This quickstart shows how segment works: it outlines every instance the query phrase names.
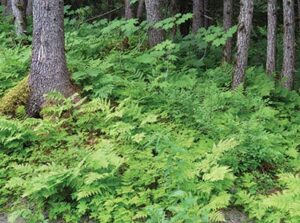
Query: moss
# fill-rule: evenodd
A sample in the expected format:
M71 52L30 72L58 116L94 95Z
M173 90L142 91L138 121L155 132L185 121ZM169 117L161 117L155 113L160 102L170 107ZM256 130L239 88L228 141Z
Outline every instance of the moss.
M8 90L5 94L0 100L0 114L13 115L15 115L18 108L18 107L26 105L29 96L29 92L28 77L26 77L21 81L14 87Z

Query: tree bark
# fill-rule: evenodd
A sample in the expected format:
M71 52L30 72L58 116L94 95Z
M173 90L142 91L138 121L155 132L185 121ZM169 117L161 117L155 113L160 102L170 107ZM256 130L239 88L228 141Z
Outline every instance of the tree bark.
M248 51L250 43L250 39L252 24L253 13L253 9L254 5L253 0L241 0L240 4L241 4L240 8L239 23L238 28L237 49L237 58L234 73L233 75L232 86L233 89L237 88L238 86L244 83L245 75L246 70L248 61Z
M31 70L29 79L30 97L28 102L27 111L30 116L38 116L44 102L44 95L50 92L55 91L62 93L66 97L71 96L75 91L71 83L69 74L67 68L66 63L64 43L64 4L63 0L45 0L39 1L35 0L33 6L33 46Z
M33 4L33 0L27 0L26 15L28 16L32 16Z
M161 4L160 0L145 0L146 9L147 15L147 19L150 24L153 25L158 22L162 20L162 16L160 11L161 9ZM152 26L149 31L149 45L152 47L164 41L165 37L165 34L163 30L154 28Z
M140 21L142 19L145 5L145 0L139 0L137 11L137 17Z
M223 15L223 22L224 30L227 31L232 27L233 6L233 0L224 0ZM232 50L232 38L229 38L226 43L223 50L223 61L229 63L231 62Z
M204 0L193 0L193 20L192 29L193 33L195 33L200 29L198 28L204 27Z
M295 68L295 29L294 0L283 0L283 5L284 27L284 41L283 39L284 44L283 67L282 73L283 83L283 87L284 87L290 90L293 89L294 82Z
M133 16L133 12L132 7L130 3L130 0L125 0L125 18L127 19L131 19L135 16Z
M277 11L277 0L268 0L268 32L267 43L268 41L267 48L267 55L266 70L269 75L274 73L276 68L276 37L277 19L277 15L276 17Z
M12 10L14 18L15 27L17 36L21 36L25 34L26 32L26 2L23 0L12 0Z

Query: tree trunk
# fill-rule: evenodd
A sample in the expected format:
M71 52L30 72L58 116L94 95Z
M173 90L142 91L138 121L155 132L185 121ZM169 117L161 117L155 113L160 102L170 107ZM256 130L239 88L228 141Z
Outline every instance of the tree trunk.
M283 3L284 26L284 46L283 67L282 74L283 82L283 86L288 89L293 89L294 81L295 67L294 69L295 63L295 36L294 5L294 0L284 0Z
M200 29L198 28L204 27L204 0L193 0L193 20L192 29L193 33L195 33Z
M267 55L266 70L268 74L272 74L275 72L276 66L276 37L277 17L276 15L277 11L277 0L268 0L268 35L267 40L268 38L267 51Z
M26 15L28 16L32 16L33 4L33 0L27 0Z
M53 91L57 91L61 93L66 97L71 96L75 91L71 83L69 74L67 68L66 63L64 43L64 4L63 0L55 0L39 1L35 0L33 6L33 46L31 70L29 79L30 95L27 111L30 116L38 116L44 102L44 95Z
M297 17L298 15L297 21L298 19L298 27L300 30L300 0L297 0L297 10L298 14Z
M11 0L1 0L1 4L4 6L4 10L3 12L4 16L12 15L12 4Z
M207 28L210 26L209 11L209 7L208 0L204 0L204 27Z
M132 19L134 17L133 14L132 7L130 3L130 0L125 0L125 18L128 19Z
M253 13L253 9L254 5L253 0L241 0L240 4L241 4L240 8L239 23L238 28L237 49L237 58L234 73L233 75L232 86L233 89L237 88L238 86L244 83L245 75L246 70L248 61L248 51L250 43L250 39L252 24Z
M224 30L227 31L232 27L233 6L233 0L224 0L223 17L223 22ZM223 61L229 63L231 62L232 50L232 38L229 38L227 41L223 50Z
M23 0L12 0L12 11L13 13L15 26L16 30L16 34L17 36L21 36L25 34L26 32L26 2Z
M145 0L139 0L137 11L137 17L140 21L142 19L143 15L143 13L145 5Z
M148 22L152 25L162 20L161 11L160 13L161 7L160 0L145 0L146 7L147 17ZM164 41L165 35L164 31L160 29L157 29L152 27L149 31L149 43L151 47L152 47Z

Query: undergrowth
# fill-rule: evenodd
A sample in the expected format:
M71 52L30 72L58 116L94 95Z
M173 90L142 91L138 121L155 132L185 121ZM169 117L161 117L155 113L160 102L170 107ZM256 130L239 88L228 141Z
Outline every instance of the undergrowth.
M147 24L138 25L136 20L117 20L110 23L104 20L89 24L73 19L66 19L66 34L68 63L73 79L81 88L82 100L73 105L72 99L65 99L56 92L47 96L52 103L42 111L43 119L34 119L26 117L24 106L18 107L14 117L0 116L0 209L9 213L12 222L20 216L28 222L45 222L62 219L67 222L81 222L87 219L99 222L221 222L225 220L226 210L236 208L256 222L300 222L300 198L299 181L300 161L299 152L300 96L295 92L289 92L281 88L259 67L250 68L247 73L247 89L230 90L232 65L219 65L221 48L226 38L234 33L235 27L226 34L218 27L202 30L195 36L191 35L184 38L176 37L174 41L166 41L150 50L146 43ZM0 96L29 73L29 47L7 40L10 28L1 35L0 80ZM168 20L159 25L168 31ZM179 24L188 18L178 15ZM2 20L1 27L6 26Z

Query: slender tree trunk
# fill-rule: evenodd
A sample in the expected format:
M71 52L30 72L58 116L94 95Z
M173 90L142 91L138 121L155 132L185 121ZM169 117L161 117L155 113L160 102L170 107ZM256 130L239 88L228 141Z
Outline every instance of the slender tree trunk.
M223 22L224 30L227 31L232 27L233 6L233 0L224 0L223 17ZM232 38L229 38L227 41L223 50L223 61L229 63L231 62L232 50Z
M1 0L1 4L4 6L4 10L3 12L4 16L12 15L12 4L11 0Z
M137 11L137 17L140 21L142 19L145 6L145 0L139 0Z
M26 15L28 16L32 16L33 4L33 0L27 0Z
M300 0L297 0L297 13L298 19L297 17L298 25L299 30L300 28Z
M193 20L192 29L193 33L195 33L200 29L198 28L204 27L204 0L193 0Z
M12 10L14 18L15 27L17 36L21 36L25 34L26 32L26 2L23 0L12 0Z
M268 0L268 34L267 55L266 70L268 74L272 74L275 72L276 66L276 37L277 19L277 15L276 17L277 9L277 0Z
M125 18L127 19L131 19L135 16L133 16L133 12L132 7L130 3L130 0L125 0Z
M294 82L295 66L295 36L294 5L294 0L283 0L283 4L284 26L284 46L283 67L282 74L283 82L283 86L288 89L293 89Z
M209 11L209 3L208 5L209 1L208 0L204 0L204 4L203 2L204 6L204 27L207 28L210 26Z
M241 0L238 31L237 46L237 58L234 73L233 75L232 86L233 89L237 88L238 86L244 83L245 75L246 70L248 61L248 51L250 43L250 39L252 24L253 13L253 9L254 5L253 0Z
M160 11L161 9L161 4L160 0L145 0L146 10L147 14L147 18L148 22L152 25L162 20L162 16ZM152 47L164 41L165 35L164 31L163 30L154 28L150 28L149 33L149 43L151 47Z
M75 0L75 2L74 0L71 6L71 7L73 10L77 9L82 6L84 0Z
M30 116L37 116L44 103L44 95L52 91L57 91L61 93L66 97L70 96L75 92L70 80L70 76L67 69L66 63L64 43L64 0L43 0L41 1L35 0L33 6L33 46L31 70L29 81L29 85L31 93L28 104L27 111Z

